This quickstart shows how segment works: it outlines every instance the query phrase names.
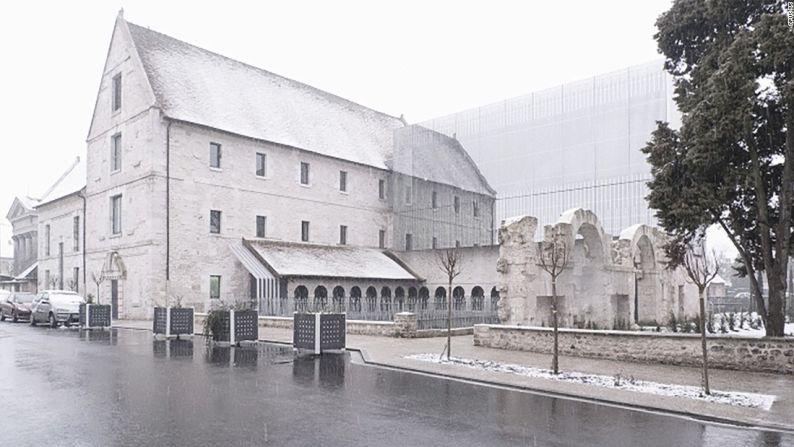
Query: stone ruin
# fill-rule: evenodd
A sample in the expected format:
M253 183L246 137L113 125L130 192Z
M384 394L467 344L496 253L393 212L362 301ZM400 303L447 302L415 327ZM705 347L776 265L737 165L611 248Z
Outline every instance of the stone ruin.
M560 327L571 327L587 329L631 329L640 325L653 326L666 324L673 313L678 319L697 316L698 311L698 289L690 282L683 269L668 270L664 251L665 235L657 228L645 225L636 225L626 228L617 238L605 233L595 213L579 208L564 212L556 222L543 228L542 240L549 240L555 232L559 232L570 251L568 266L557 280L557 296ZM499 316L503 324L551 327L551 277L541 266L538 256L542 242L536 242L537 219L529 215L504 220L499 231L499 258L497 264L497 281L500 293Z

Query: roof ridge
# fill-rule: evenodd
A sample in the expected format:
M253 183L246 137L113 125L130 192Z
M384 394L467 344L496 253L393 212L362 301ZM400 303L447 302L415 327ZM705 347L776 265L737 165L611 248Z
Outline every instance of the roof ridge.
M128 26L131 26L147 32L156 34L194 48L201 51L250 68L268 75L277 77L300 86L304 87L323 95L327 95L334 98L394 120L402 122L405 126L405 121L402 115L398 117L382 112L327 91L321 89L285 76L272 72L256 66L224 55L190 43L161 32L127 21L122 16L121 20L125 20ZM138 44L133 37L133 42L137 49Z
M80 157L76 155L75 159L71 165L56 181L50 188L46 190L39 200L39 202L43 202L47 199L48 195L52 193L57 187L75 168L80 162Z

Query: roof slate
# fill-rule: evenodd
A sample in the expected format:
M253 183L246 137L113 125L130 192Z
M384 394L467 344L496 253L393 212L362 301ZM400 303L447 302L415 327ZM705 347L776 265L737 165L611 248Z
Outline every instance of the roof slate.
M245 244L251 248L280 276L301 276L370 279L407 280L418 280L416 277L379 249L347 246L329 246L298 243L289 243L265 241L254 241L246 240Z

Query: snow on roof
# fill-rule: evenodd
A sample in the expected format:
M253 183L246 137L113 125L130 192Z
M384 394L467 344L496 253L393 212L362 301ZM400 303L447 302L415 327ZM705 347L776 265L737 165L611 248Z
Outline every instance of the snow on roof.
M26 279L37 267L39 262L35 262L32 264L21 273L15 277L15 279L20 280Z
M241 135L291 146L333 157L385 169L385 160L393 148L393 130L404 125L400 119L373 110L301 83L220 55L137 25L127 24L158 102L167 117L214 128Z
M76 157L74 162L70 167L49 189L35 206L39 207L79 191L86 186L86 164L80 157Z
M375 279L406 280L417 280L417 278L379 249L345 246L329 246L294 243L247 240L243 243L251 248L280 276L300 276Z
M462 145L455 139L430 129L417 125L412 125L395 130L395 148L392 160L386 164L394 171L439 183L453 185L465 190L491 195L495 195L495 191L490 186Z

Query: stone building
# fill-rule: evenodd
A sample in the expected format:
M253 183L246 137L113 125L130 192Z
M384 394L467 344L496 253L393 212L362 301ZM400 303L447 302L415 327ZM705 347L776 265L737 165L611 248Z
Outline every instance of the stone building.
M548 241L555 232L561 235L570 253L568 265L558 279L557 290L560 325L564 327L628 328L636 324L647 325L665 324L672 312L678 317L694 317L698 311L698 295L696 286L689 281L682 269L667 270L663 249L664 235L658 229L644 225L631 226L614 238L603 231L596 215L585 209L572 209L562 214L555 224L544 226L543 239ZM547 326L551 325L551 283L549 274L542 269L538 255L542 242L534 242L538 219L528 216L506 220L499 231L500 249L497 267L500 296L499 315L503 323Z
M176 299L204 311L210 303L252 298L271 299L293 294L291 277L312 275L311 270L295 276L264 265L268 247L252 252L253 243L291 244L322 246L339 254L348 249L377 249L383 257L388 249L410 250L454 245L468 246L492 244L494 194L461 145L449 137L423 138L420 144L397 144L396 131L408 128L405 121L370 109L306 85L230 59L125 21L121 13L116 21L87 138L86 218L86 272L103 278L100 296L109 297L120 317L146 318L152 306ZM442 224L419 218L404 210L436 205L452 210ZM413 284L418 279L391 257L386 258L401 270L398 280ZM257 263L242 263L252 256ZM421 162L410 163L405 154ZM377 280L397 281L391 276ZM450 162L458 167L451 174ZM239 248L243 238L250 242Z

